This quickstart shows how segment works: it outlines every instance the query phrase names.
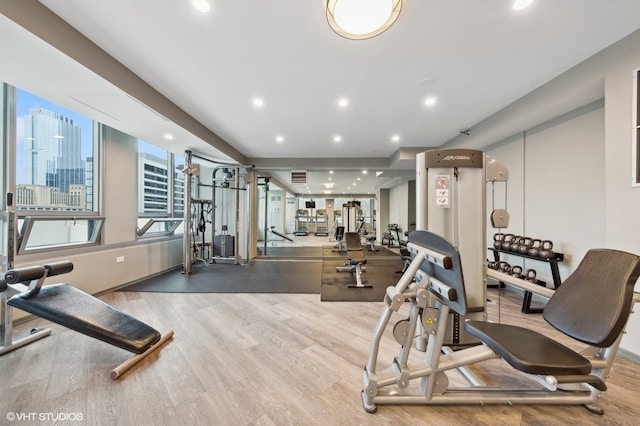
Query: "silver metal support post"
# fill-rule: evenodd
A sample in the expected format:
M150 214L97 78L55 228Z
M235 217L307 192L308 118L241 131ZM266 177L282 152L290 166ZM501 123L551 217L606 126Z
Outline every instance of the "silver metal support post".
M186 276L190 276L192 271L191 266L192 261L191 256L191 231L193 225L191 219L191 181L192 177L191 173L192 159L192 154L190 150L185 151L184 180L184 225L183 241L184 245L183 262L183 272Z

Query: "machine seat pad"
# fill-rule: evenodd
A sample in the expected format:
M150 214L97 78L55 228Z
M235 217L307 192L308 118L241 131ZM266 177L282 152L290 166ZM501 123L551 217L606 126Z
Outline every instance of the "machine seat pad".
M520 371L531 374L561 376L590 375L592 368L590 361L576 352L558 342L532 330L516 326L480 321L468 321L464 323L465 330L483 342L503 358L513 367Z
M25 293L13 296L6 302L11 306L61 325L78 332L137 354L142 353L161 338L161 334L155 329L133 317L68 284L56 284L47 286L43 286L37 294L29 298L24 297Z
M357 264L363 265L367 263L367 260L364 258L359 258L361 259L355 258L349 258L349 265L359 265Z

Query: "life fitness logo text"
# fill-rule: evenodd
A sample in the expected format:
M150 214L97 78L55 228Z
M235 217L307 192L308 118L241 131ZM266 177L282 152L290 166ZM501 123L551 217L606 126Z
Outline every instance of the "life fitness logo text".
M443 161L467 160L470 160L471 158L470 156L456 155L449 155L445 157L444 156Z

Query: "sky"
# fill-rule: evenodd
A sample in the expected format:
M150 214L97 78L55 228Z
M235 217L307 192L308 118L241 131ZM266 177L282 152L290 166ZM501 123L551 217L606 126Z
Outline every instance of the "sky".
M16 180L17 184L25 183L23 174L24 168L24 151L23 147L24 139L24 117L28 115L31 108L39 108L57 113L58 114L72 119L75 125L79 126L81 130L81 144L82 148L81 157L84 159L93 156L93 121L92 119L39 97L16 87L16 106L17 128L16 165L17 173ZM158 148L153 145L143 141L139 141L138 149L142 152L147 152L162 158L167 158L167 154L166 150Z
M93 123L92 119L86 117L20 89L16 87L16 109L17 125L16 130L17 134L16 159L16 183L20 184L24 183L24 178L23 174L24 168L24 152L23 148L24 140L24 117L28 115L31 108L39 108L57 113L73 120L74 124L81 128L82 159L92 156L92 145Z

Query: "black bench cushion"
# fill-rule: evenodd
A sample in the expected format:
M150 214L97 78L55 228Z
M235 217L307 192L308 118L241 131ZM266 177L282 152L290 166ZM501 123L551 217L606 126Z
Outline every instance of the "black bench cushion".
M162 337L159 332L146 324L131 316L68 284L56 284L42 287L37 295L27 298L22 295L16 295L9 299L8 304L19 309L61 325L73 330L129 351L135 353L142 353Z
M532 330L516 326L480 321L467 321L464 326L469 333L476 337L505 359L510 365L519 370L527 373L545 375L586 375L591 373L591 364L589 360L567 347L554 340Z
M640 262L638 256L625 252L609 249L591 249L586 254L574 272L558 288L547 304L543 312L544 319L559 330L575 339L593 346L604 347L611 346L619 336L629 318L633 297L634 287L640 274Z

